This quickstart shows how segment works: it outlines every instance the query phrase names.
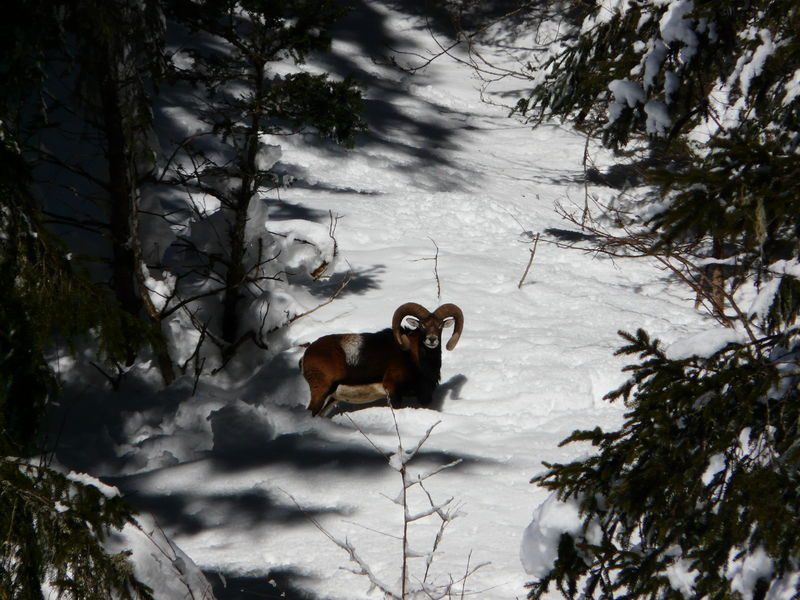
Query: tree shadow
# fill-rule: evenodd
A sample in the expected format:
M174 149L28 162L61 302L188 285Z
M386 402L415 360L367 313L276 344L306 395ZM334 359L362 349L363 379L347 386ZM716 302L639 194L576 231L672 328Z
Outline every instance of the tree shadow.
M47 448L63 464L74 470L102 477L103 474L120 472L132 465L130 457L120 455L120 445L129 441L125 423L131 418L137 419L141 427L157 428L165 418L176 413L184 403L190 400L192 385L188 378L181 378L165 390L154 390L150 383L132 376L125 379L119 391L112 393L103 377L86 365L73 367L79 371L73 374L71 380L63 383L58 401L48 405L47 422Z
M292 163L280 162L280 168L283 173L294 178L291 184L292 189L315 191L323 191L332 194L338 194L370 197L381 196L380 192L372 191L345 186L338 186L319 181L310 182L312 175L308 169L302 166ZM279 211L275 213L271 212L270 216L275 220L283 220L289 218L306 218L302 216L293 216L290 210L289 215L284 215ZM329 213L325 211L314 211L319 214L312 220L323 221L329 219Z
M338 77L351 77L365 89L362 117L367 125L367 132L358 136L357 147L398 152L408 159L408 173L414 173L415 185L434 190L464 190L464 179L457 175L458 165L449 152L459 147L458 139L462 129L453 119L463 122L470 113L454 108L451 102L435 103L418 97L414 106L408 106L408 86L415 76L397 65L412 56L413 62L422 64L427 58L426 50L419 45L415 32L429 28L432 35L453 39L455 30L442 2L414 2L407 0L377 3L358 0L332 30L333 38L342 44L331 51L314 57L314 62ZM392 10L421 18L413 36L397 28L391 21ZM425 71L425 81L419 80L421 85L431 83L432 74ZM383 68L395 72L395 77L387 77ZM454 174L443 173L442 167L450 167ZM363 56L370 57L371 64L359 59ZM339 152L333 146L325 145L331 152ZM420 107L424 113L424 118L420 117Z
M294 283L304 285L309 293L316 297L331 297L338 292L338 297L345 297L351 295L360 295L380 287L381 275L386 272L386 266L382 264L375 264L368 268L352 270L334 273L322 279L315 279L306 273L296 273L289 279Z
M458 17L459 23L467 34L477 34L482 42L502 47L508 36L513 39L521 34L539 30L544 21L557 18L567 22L574 22L581 9L581 3L557 3L550 0L532 0L522 3L517 0L482 0L478 2L462 3ZM495 23L502 23L503 27L489 27ZM521 48L525 50L533 50L533 48Z
M278 198L266 200L268 208L269 221L305 220L322 223L330 218L329 212L323 210L315 209L299 204L287 202Z
M332 471L346 475L368 475L387 468L387 455L379 454L371 444L347 443L340 440L335 442L311 430L301 432L284 434L270 441L264 441L261 445L261 450L238 453L227 451L219 453L214 450L207 452L212 470L221 473L232 473L278 465L288 467L297 472L318 472L328 473ZM423 447L417 454L416 461L439 465L448 464L460 459L459 469L468 467L484 460L479 457ZM412 406L399 410L413 410ZM349 429L349 425L342 425Z
M124 493L127 500L139 510L153 515L160 526L173 535L191 535L230 528L245 531L263 524L291 524L304 523L310 518L316 518L326 515L347 515L349 511L332 508L301 508L288 502L288 498L281 500L266 490L255 488L228 494L201 492L182 492L158 493L141 491L139 475L122 478L109 478L108 482L117 487Z
M283 567L270 570L268 574L262 575L247 575L217 570L207 570L203 573L211 584L214 595L217 600L247 600L270 599L293 600L323 600L298 586L296 582L301 581L312 581L317 579L295 569Z
M595 242L599 239L595 234L589 234L579 231L560 228L549 227L544 230L543 233L562 242L566 243Z

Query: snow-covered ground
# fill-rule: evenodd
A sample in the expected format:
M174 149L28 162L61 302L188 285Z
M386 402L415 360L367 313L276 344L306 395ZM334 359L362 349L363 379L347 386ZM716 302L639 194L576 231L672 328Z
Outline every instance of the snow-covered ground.
M365 577L348 572L348 557L313 522L340 539L348 539L379 578L395 586L400 578L402 509L391 501L400 492L400 479L374 447L390 452L397 447L395 417L404 445L412 446L434 422L440 421L411 467L424 470L459 459L463 462L431 478L427 487L435 500L453 499L461 514L447 528L430 571L436 581L461 578L468 568L489 562L466 579L465 596L490 600L524 597L527 579L518 555L522 533L547 494L529 483L544 461L569 461L588 449L574 445L559 449L558 443L576 428L614 427L623 411L601 399L621 381L617 331L643 327L668 343L689 335L704 326L688 294L648 262L619 262L556 247L551 230L568 227L554 211L554 202L583 204L582 163L585 138L565 127L549 123L533 129L507 117L507 110L481 102L478 81L466 66L444 56L413 76L373 62L364 47L344 38L335 45L338 55L370 78L365 89L371 131L354 150L329 150L297 137L282 139L281 167L298 178L294 186L266 198L270 231L298 230L318 239L327 237L329 211L341 217L336 228L339 256L331 291L347 269L353 274L349 287L333 302L294 323L275 345L287 347L242 381L206 379L193 395L190 375L157 395L143 389L119 395L101 395L89 384L66 420L62 461L119 487L139 509L152 514L169 537L205 571L219 598L291 597L347 600L380 597ZM465 329L457 349L444 353L441 390L433 409L405 408L393 413L383 406L341 413L330 419L311 418L305 409L309 394L297 367L303 344L327 333L377 330L389 326L394 308L409 300L434 308L445 301L458 304L465 313ZM369 3L398 48L420 53L436 48L421 20ZM411 548L428 552L440 521L430 517L410 524ZM517 287L528 260L531 234L542 233L532 268L521 290ZM424 558L412 558L411 581L423 576ZM412 495L412 512L426 507L427 499ZM326 298L308 296L307 310ZM610 158L595 150L600 163Z

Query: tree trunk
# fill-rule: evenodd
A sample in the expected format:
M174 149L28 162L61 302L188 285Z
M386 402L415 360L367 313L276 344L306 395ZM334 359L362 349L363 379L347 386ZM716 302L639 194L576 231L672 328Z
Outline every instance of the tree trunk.
M134 212L132 205L132 183L128 167L127 145L125 137L115 66L108 64L101 68L100 93L104 127L107 144L109 208L110 228L112 247L111 269L112 285L117 301L122 310L137 319L143 305L136 291L135 258L132 235ZM135 337L130 331L130 324L126 322L122 327L122 332L125 337L126 364L131 365L136 357ZM113 63L113 58L109 56L108 63Z
M714 263L703 267L699 276L699 282L696 288L695 309L699 308L704 302L710 303L710 309L714 316L719 317L721 322L725 323L729 322L725 317L725 280L724 265ZM712 259L724 259L722 241L715 236L712 241Z
M258 63L253 66L254 70L254 107L250 117L250 123L246 133L247 139L245 152L240 162L241 184L231 209L234 213L233 222L230 228L230 257L225 279L226 289L223 301L222 336L227 345L223 350L223 360L227 362L236 350L241 320L238 313L238 306L247 275L247 271L244 261L247 246L246 227L250 203L256 192L258 170L256 165L259 146L259 136L262 114L261 107L263 96L264 63Z
M127 138L120 91L120 79L114 57L109 49L106 53L107 64L100 67L100 95L107 149L109 187L110 225L112 244L112 257L111 261L113 289L120 307L137 321L141 318L142 307L146 308L146 316L153 333L149 336L152 349L156 357L165 385L169 385L175 378L173 365L161 327L161 322L145 288L144 275L141 270L141 250L138 232L138 204L139 192L134 161L130 154L131 140ZM126 365L133 364L137 350L135 340L138 336L131 329L138 326L123 322L122 332L125 337Z
M720 317L724 317L725 309L725 298L724 287L725 283L723 269L723 265L715 263L710 266L709 280L710 278L710 296L715 313ZM721 240L716 237L713 240L712 252L715 259L723 259L723 252Z

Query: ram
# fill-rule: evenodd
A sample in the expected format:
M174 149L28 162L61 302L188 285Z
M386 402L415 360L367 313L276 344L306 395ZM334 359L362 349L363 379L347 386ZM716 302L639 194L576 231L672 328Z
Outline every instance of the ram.
M463 329L464 319L462 310L454 304L444 304L431 313L420 304L409 302L398 307L393 316L391 328L372 333L353 333L326 335L311 343L306 350L300 363L303 375L310 389L309 409L314 416L337 400L352 402L364 402L387 396L393 407L400 407L404 395L415 395L423 406L430 404L440 379L441 363L441 339L443 329L454 325L454 330L446 346L451 351L456 347Z

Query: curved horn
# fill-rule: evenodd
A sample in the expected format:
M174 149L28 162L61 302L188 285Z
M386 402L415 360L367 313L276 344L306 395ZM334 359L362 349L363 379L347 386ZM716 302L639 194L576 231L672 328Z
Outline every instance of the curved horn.
M446 346L449 351L451 351L456 347L463 329L464 322L464 318L462 310L454 304L449 303L442 305L435 310L433 314L439 319L453 318L455 322L454 331Z
M410 345L408 338L402 331L400 326L403 320L406 316L411 316L421 320L430 315L429 311L419 304L412 302L408 302L397 308L394 314L392 322L392 329L396 340L406 351Z

